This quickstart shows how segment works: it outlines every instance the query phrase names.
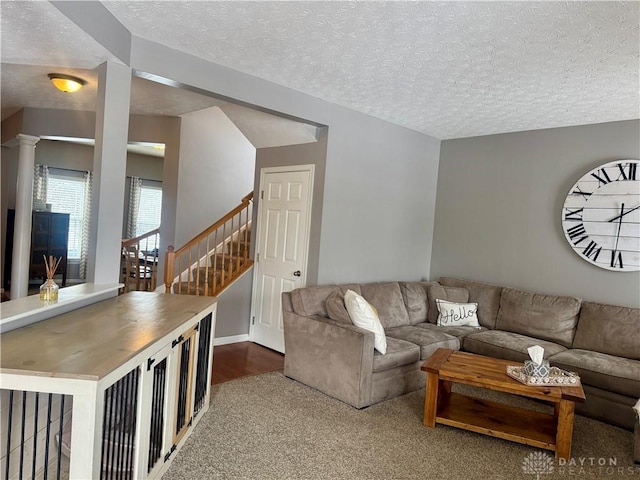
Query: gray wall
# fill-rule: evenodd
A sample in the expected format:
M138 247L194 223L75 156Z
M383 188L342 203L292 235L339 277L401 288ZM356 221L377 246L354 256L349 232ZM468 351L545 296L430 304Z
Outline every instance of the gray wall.
M251 309L251 297L253 277L253 268L251 268L223 292L218 296L217 303L215 338L228 337L242 335L246 335L249 333Z
M148 180L163 182L163 158L133 153L128 153L127 158L126 173L127 177L136 176Z
M36 145L35 163L44 164L50 167L55 167L83 171L92 170L94 150L93 146L77 144L62 141L40 140ZM162 181L163 177L163 158L155 157L133 153L128 153L127 157L126 176L138 176L145 179Z
M577 179L599 164L619 159L640 158L640 121L627 121L442 141L431 273L433 279L446 275L507 285L540 292L574 295L589 300L635 307L640 307L640 272L613 272L599 268L585 261L575 254L565 239L561 227L561 209L567 193Z
M319 132L319 138L317 142L304 144L264 148L259 148L256 153L255 185L253 217L254 225L257 220L260 198L259 191L261 169L268 167L300 165L311 164L315 166L313 183L312 206L310 225L310 241L307 264L306 280L308 286L317 284L319 265L320 238L323 203L323 195L325 180L325 175L327 140L327 130L322 128ZM254 257L257 229L253 228L252 233L252 249L251 256Z
M190 113L182 116L180 159L178 175L176 230L176 247L181 246L238 205L243 197L253 190L253 181L255 165L255 149L218 106Z
M328 136L318 280L318 284L347 281L371 281L389 279L425 279L429 273L440 141L433 138L275 84L189 55L137 37L132 37L131 68L176 81L202 92L233 99L310 123L328 126Z
M346 109L334 106L335 114L329 127L329 136L321 239L319 284L394 280L420 280L429 277L440 142L434 138Z
M36 144L35 155L35 163L59 168L75 170L88 171L93 169L93 158L94 150L93 146L76 144L47 140L41 140Z
M22 132L22 126L23 122L24 110L21 110L6 118L1 122L0 130L1 134L1 142L3 145L7 142L15 139L16 135Z
M181 116L180 157L177 182L176 247L180 247L239 204L242 198L253 189L256 150L219 107L213 107ZM215 338L248 334L250 314L253 268L218 296Z

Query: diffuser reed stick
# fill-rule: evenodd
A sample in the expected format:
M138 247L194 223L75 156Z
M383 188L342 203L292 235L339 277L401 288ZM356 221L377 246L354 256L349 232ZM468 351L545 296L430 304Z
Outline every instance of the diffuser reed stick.
M59 265L63 257L56 259L51 255L47 258L44 254L43 256L45 263L45 267L47 275L47 280L52 280Z
M53 279L56 271L61 262L63 257L56 258L51 255L47 258L44 254L43 256L47 278L44 284L40 288L40 299L46 303L52 303L57 302L59 288Z

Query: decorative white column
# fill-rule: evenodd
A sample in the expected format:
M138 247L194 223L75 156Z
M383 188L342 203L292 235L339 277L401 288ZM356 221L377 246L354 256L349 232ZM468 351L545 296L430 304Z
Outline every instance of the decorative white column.
M21 298L28 295L32 220L34 171L35 161L35 145L41 138L24 134L18 134L16 138L19 142L19 151L16 196L13 246L10 294L11 299Z

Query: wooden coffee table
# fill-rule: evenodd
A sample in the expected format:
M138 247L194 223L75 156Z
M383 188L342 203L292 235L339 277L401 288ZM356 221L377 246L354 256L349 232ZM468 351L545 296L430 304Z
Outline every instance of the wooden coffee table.
M427 375L424 417L424 425L433 428L436 423L452 426L556 452L556 457L569 459L571 451L575 402L582 402L586 399L581 386L527 386L508 376L505 369L509 365L522 365L515 362L447 349L439 349L420 367ZM451 385L455 382L546 401L554 404L554 414L547 414L463 395L451 391Z

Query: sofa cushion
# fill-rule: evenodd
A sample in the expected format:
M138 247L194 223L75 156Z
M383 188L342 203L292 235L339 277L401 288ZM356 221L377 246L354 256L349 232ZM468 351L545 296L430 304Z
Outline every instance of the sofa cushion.
M386 337L387 349L386 354L382 354L374 350L373 365L373 372L379 372L414 363L420 360L420 348L416 345L407 341L402 340L390 337Z
M332 319L340 322L352 324L352 322L344 302L344 295L347 290L351 290L359 294L361 293L359 285L349 285L347 286L340 286L338 287L326 297L325 306L327 316Z
M488 330L484 327L458 326L439 326L428 322L424 322L416 325L417 327L440 332L448 334L456 337L460 339L465 336L472 333L477 333L481 331L485 331Z
M640 361L582 349L570 349L551 356L549 360L551 365L576 372L581 376L581 383L624 395L634 398L640 398Z
M414 325L426 321L428 317L428 308L429 304L428 299L428 288L437 282L400 282L400 287L403 298L409 317L409 324Z
M594 351L624 357L631 359L640 360L640 309L614 306L591 302L583 302L581 308L576 332L572 348Z
M374 348L382 354L386 353L387 346L385 333L375 310L362 296L352 290L347 290L344 295L344 302L350 318L354 325L374 333Z
M402 326L385 329L386 336L407 341L420 346L420 360L424 360L431 356L438 348L446 348L455 350L459 350L460 344L458 338L439 331L429 330L415 326Z
M529 358L527 348L536 345L543 347L545 351L544 356L546 358L552 355L560 352L566 350L563 346L550 342L510 332L495 330L489 330L467 335L462 339L464 350L472 353L519 362L523 362Z
M572 344L578 319L581 301L574 297L549 295L527 292L512 288L504 287L501 294L500 305L496 325L497 329L521 334L553 342L569 348Z
M323 316L327 316L327 312L325 306L325 301L332 292L339 288L334 285L328 286L317 286L295 289L291 291L291 300L294 313L305 316L318 315Z
M462 303L466 303L469 298L469 292L466 288L443 286L439 284L436 284L429 287L429 308L428 321L436 325L439 314L439 309L438 311L436 300L441 300Z
M449 277L440 277L440 283L445 286L465 288L469 291L469 296L468 301L478 303L478 317L480 325L493 330L495 327L499 308L501 293L503 287L495 285Z
M400 287L398 282L391 282L389 283L383 283L361 284L360 286L362 297L377 309L379 318L384 328L388 328L398 326L409 325L409 315L405 306Z

